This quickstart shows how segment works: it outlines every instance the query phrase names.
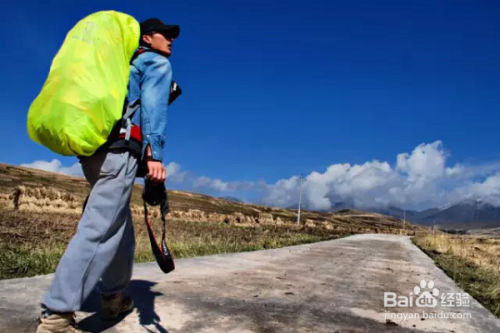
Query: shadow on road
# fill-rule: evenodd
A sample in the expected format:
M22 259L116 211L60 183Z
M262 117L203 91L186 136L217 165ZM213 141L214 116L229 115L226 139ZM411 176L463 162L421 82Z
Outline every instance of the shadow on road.
M133 280L125 293L133 298L134 302L134 309L136 309L139 317L139 324L145 328L149 332L153 332L148 327L154 326L157 332L164 333L169 333L160 323L161 320L155 310L155 298L163 293L155 292L151 289L157 284L155 282L140 280ZM99 292L93 292L82 308L83 312L94 313L77 324L82 330L95 333L100 333L116 325L124 319L127 314L122 315L115 321L101 321L100 316L101 304Z

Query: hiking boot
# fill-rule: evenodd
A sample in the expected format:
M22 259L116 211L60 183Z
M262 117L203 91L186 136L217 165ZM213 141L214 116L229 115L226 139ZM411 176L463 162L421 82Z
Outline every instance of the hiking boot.
M52 313L50 314L42 315L39 319L39 324L37 328L36 333L85 333L85 332L78 330L77 327L74 313Z
M129 311L134 307L134 303L131 297L125 296L121 293L108 296L101 295L102 301L102 307L101 320L117 320L118 316Z

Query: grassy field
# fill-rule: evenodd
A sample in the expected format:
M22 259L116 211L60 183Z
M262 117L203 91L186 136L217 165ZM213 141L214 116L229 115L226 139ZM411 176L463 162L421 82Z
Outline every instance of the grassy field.
M74 214L42 213L2 209L0 216L0 250L2 254L0 258L0 279L26 277L54 272L58 262L68 242L75 232L77 219ZM175 259L204 255L231 252L237 252L275 248L338 238L342 234L336 234L319 229L292 229L287 227L273 226L246 227L230 225L223 223L192 222L172 221L168 223L167 239ZM154 261L151 251L147 233L141 217L136 217L134 225L136 236L136 262L145 262ZM160 220L152 220L158 232L161 225Z
M496 316L500 318L500 238L475 237L466 235L462 236L441 234L435 235L420 236L413 238L414 243L424 251L463 289L480 302Z

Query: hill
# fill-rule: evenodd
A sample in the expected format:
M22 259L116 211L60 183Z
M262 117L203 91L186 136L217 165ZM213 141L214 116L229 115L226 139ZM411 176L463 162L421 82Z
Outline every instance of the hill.
M80 214L82 204L89 191L88 185L84 178L67 176L48 172L0 163L0 204L4 207L16 208L21 211L26 210L38 212ZM231 224L257 225L261 224L282 225L295 225L297 214L296 210L271 207L252 204L245 204L205 195L181 191L169 190L169 198L171 210L168 218L176 220L200 222L224 222ZM301 214L301 223L303 227L355 232L397 232L403 227L400 219L376 213L372 213L353 211L349 214L341 213L319 212L304 210ZM141 195L143 187L139 184L135 184L131 202L133 215L143 214ZM421 227L407 223L405 228L409 231L423 230Z
M223 199L237 203L244 203L243 201L237 198L230 196L223 196L218 198Z

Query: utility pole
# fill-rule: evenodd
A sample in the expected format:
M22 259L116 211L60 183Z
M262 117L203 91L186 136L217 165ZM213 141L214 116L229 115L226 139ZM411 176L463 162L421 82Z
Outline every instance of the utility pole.
M404 213L403 226L403 231L406 236L405 223L405 216L406 212L404 209Z
M435 234L435 218L433 221L433 237Z
M302 182L303 178L302 173L300 177L299 194L299 198L298 211L297 222L297 226L300 226L300 220L301 204L302 186Z

